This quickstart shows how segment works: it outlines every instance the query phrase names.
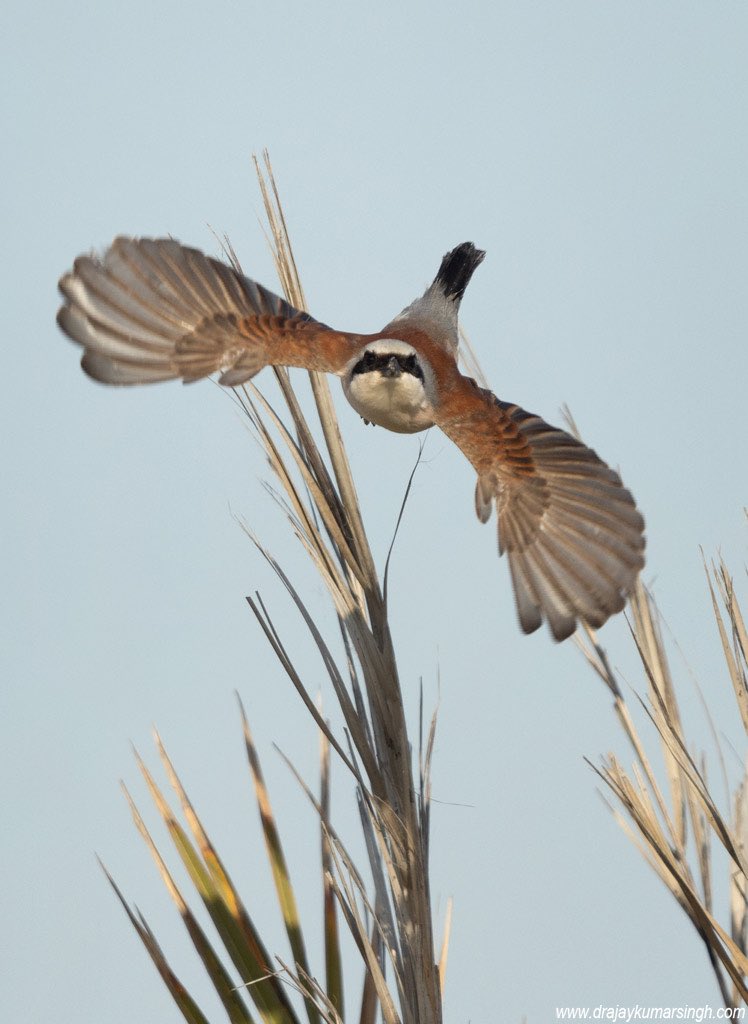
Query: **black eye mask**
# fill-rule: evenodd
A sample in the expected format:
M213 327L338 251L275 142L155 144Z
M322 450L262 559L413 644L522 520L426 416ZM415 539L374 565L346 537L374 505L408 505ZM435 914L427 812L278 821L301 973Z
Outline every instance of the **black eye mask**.
M375 353L368 350L351 371L353 375L369 372L375 370L384 370L394 356L403 373L408 373L423 381L423 372L415 354L406 355L397 353Z

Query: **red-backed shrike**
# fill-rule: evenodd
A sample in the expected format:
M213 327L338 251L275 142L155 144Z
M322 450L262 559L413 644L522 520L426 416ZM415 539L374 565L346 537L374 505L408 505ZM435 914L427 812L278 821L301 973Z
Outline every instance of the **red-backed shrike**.
M58 314L60 328L84 349L82 368L93 379L111 385L137 385L180 378L187 383L217 373L220 385L235 386L247 381L267 365L298 367L338 375L349 403L366 420L396 432L411 433L436 425L459 447L478 473L474 507L481 522L487 521L496 505L500 553L507 552L521 628L528 634L538 628L544 616L556 641L571 635L579 619L596 628L624 606L644 562L644 521L618 474L576 438L482 388L458 370L458 308L469 280L485 254L466 242L445 255L432 286L378 333L369 335L334 331L224 264L169 239L134 239L118 237L101 258L81 255L59 284L65 301Z

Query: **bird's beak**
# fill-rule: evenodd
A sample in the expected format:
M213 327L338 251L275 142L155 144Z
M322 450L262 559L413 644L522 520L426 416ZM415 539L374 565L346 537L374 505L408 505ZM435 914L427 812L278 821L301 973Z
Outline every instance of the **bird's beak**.
M400 364L395 356L391 356L386 365L381 370L382 375L386 377L395 377L400 376L401 372Z

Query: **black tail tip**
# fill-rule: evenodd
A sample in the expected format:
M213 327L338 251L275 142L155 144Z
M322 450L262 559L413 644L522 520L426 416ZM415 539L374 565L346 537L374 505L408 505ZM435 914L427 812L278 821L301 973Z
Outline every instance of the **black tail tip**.
M485 257L485 251L477 249L472 242L466 242L457 246L443 257L435 282L441 289L446 297L450 298L459 303L473 274Z

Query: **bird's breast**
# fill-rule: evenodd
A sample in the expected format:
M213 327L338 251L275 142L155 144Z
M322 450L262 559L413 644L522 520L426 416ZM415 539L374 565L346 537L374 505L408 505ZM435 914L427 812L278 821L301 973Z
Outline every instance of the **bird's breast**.
M368 373L358 373L343 382L344 391L351 406L366 420L395 432L410 433L421 431L433 425L431 406L421 380L406 372L396 377L385 377L377 371Z

